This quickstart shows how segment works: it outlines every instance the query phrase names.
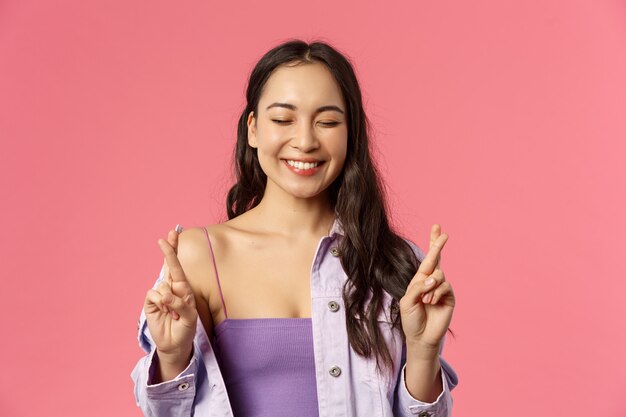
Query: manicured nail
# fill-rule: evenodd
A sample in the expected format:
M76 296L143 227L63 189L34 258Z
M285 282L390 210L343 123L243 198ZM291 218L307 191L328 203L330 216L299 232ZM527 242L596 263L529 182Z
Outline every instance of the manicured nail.
M176 232L178 233L182 232L183 228L180 224L177 224L175 228Z
M429 278L425 281L425 285L428 286L432 285L434 283L434 279L433 278Z

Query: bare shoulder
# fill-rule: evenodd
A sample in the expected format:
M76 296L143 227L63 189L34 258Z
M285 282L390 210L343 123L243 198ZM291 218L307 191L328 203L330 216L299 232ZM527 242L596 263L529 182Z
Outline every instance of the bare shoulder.
M233 241L238 222L234 219L223 223L212 224L205 226L185 228L179 235L178 246L178 258L184 271L188 281L194 293L198 313L207 334L211 338L216 317L222 317L222 305L215 270L214 259L220 259L220 255L226 251Z
M207 334L211 338L213 331L214 322L211 307L211 296L215 290L211 284L215 279L206 233L203 227L190 227L185 229L179 234L178 243L178 257L186 277L194 293L198 313ZM205 229L210 230L213 228L209 226Z

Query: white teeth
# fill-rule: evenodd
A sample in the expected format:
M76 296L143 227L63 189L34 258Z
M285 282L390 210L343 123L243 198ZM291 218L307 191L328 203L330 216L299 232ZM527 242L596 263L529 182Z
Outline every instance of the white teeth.
M308 162L304 162L291 160L287 160L287 161L290 165L303 170L307 170L317 166L321 163L319 162L310 163Z

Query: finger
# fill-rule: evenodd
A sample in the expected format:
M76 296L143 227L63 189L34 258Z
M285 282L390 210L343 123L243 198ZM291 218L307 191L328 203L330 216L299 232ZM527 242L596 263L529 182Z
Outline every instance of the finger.
M167 261L164 257L164 262L165 266L164 275L165 279L163 281L168 283L171 288L173 282L170 271L168 264L167 266Z
M436 270L432 274L428 275L415 275L412 279L407 288L407 290L412 286L421 283L419 282L425 283L429 278L433 278L435 280L434 285L426 284L428 286L433 289L445 280L445 276L443 270Z
M174 288L172 288L172 293L178 296L184 300L188 305L194 309L196 308L195 295L192 288L188 283L184 282L174 282Z
M430 291L437 286L437 280L441 280L441 276L435 275L428 276L427 279L418 278L417 276L413 279L412 283L407 287L407 290L403 299L410 300L411 306L417 302L422 301L422 297L429 291ZM432 281L429 279L432 278Z
M167 309L167 312L171 314L174 318L177 314L176 313L170 305L171 302L175 296L174 295L171 291L163 291L165 292L161 293L161 298L164 305Z
M433 273L438 263L438 259L445 244L448 238L447 234L443 233L432 243L427 254L424 259L423 259L417 272L419 274L425 275L429 275Z
M168 234L168 242L172 247L176 255L178 254L178 236L179 230L182 230L180 225L178 224L177 224L174 230L170 230ZM173 280L170 273L169 275L169 269L168 272L167 277L171 287Z
M425 281L428 281L429 278L433 278L435 281L435 283L427 288L431 288L427 292L422 295L422 302L427 303L432 299L433 294L437 288L447 280L441 269L435 269L435 271L426 278Z
M154 313L160 310L165 313L167 313L166 308L162 301L162 295L157 291L150 288L147 292L144 304L144 310L146 314Z
M156 291L160 293L161 295L165 295L165 293L170 292L171 292L171 287L167 281L166 280L162 280L156 288Z
M424 283L425 291L421 296L422 302L427 303L431 298L435 290L445 281L445 277L442 270L435 270L432 274L424 279ZM433 282L429 282L432 278Z
M411 284L415 285L421 281L428 289L427 294L433 291L446 280L446 278L441 269L436 269L433 273L425 277L415 277L414 280L416 282L411 282ZM431 278L435 282L430 282Z
M170 284L167 280L163 280L157 287L156 290L161 296L161 297L165 296L165 294L169 293L173 294L172 288ZM169 308L166 304L163 304L163 309L164 313L169 313L171 312Z
M191 287L187 282L174 282L174 285L177 287L175 291L169 284L163 281L159 285L156 290L162 297L166 297L166 293L175 297L183 299L184 302L188 304L191 309L196 309L195 296ZM163 303L166 313L168 312L173 313L174 318L177 319L176 312L172 310L171 306L167 303ZM180 297L175 294L181 294ZM167 297L169 300L169 295Z
M180 224L179 226L178 224L175 229L169 231L168 236L168 242L173 248L175 253L178 254L178 237L180 232L177 230L181 230Z
M181 319L186 319L190 322L193 318L193 309L189 303L188 296L184 299L175 295L171 293L168 293L163 296L163 303L168 306L171 310L179 315ZM193 298L193 295L190 296Z
M430 239L430 243L429 248L433 246L437 239L441 234L441 226L438 224L434 224L431 226ZM437 263L435 267L435 269L441 268L440 267L440 261L441 257L440 254L437 258Z
M430 237L430 243L429 247L432 247L433 244L441 234L441 228L439 224L434 224L431 226Z
M444 282L434 291L433 295L429 301L426 302L429 303L433 305L437 304L441 299L443 297L452 292L452 287L449 282Z
M165 257L166 262L169 268L169 272L172 278L172 282L181 281L186 281L185 275L181 265L173 248L170 243L162 239L158 239L159 246Z

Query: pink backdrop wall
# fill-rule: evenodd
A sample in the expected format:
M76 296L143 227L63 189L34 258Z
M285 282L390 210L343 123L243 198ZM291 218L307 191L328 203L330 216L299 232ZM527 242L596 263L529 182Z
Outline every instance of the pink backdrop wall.
M136 325L145 294L163 263L156 241L178 223L191 227L225 219L224 194L230 183L228 164L248 72L266 50L289 37L327 40L351 56L360 77L398 227L426 249L430 224L438 221L450 236L441 263L459 299L452 323L457 339L447 338L444 355L459 373L454 416L626 415L626 359L624 238L626 129L626 2L583 0L392 2L317 2L295 7L293 2L274 1L225 4L205 2L0 1L0 170L2 282L0 416L142 415L134 403L130 371L143 354L136 342Z

